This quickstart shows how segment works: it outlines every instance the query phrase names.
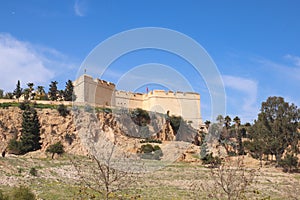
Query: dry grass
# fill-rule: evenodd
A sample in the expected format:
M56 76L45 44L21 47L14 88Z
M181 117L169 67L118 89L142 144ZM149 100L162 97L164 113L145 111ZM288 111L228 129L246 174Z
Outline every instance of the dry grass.
M11 187L16 186L21 184L29 186L37 195L41 199L77 199L79 193L86 193L93 194L93 192L80 184L79 178L67 155L51 161L51 158L37 158L9 156L5 158L0 158L0 187L5 191L9 191ZM133 198L140 199L203 199L209 197L212 188L211 185L215 181L210 169L204 167L199 163L191 163L177 162L162 169L151 173L140 175L136 183L122 191L111 195L112 199L129 199ZM249 193L253 192L253 195L248 195L248 199L262 199L266 197L270 197L270 199L296 199L300 197L300 178L299 174L287 174L276 168L263 168L259 170L252 167L246 167L246 172L253 169L257 170L252 184L247 189ZM85 163L93 164L88 158L82 157L75 157L79 161ZM29 171L34 166L38 172L37 177L30 175ZM199 191L192 187L196 183L203 188Z

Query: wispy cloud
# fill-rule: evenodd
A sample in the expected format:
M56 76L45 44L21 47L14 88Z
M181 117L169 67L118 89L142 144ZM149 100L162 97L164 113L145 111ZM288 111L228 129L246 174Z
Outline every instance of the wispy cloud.
M258 64L262 66L267 68L270 72L275 73L281 76L286 78L286 80L292 81L294 80L299 81L300 79L300 57L294 56L288 54L282 58L285 58L288 62L289 63L275 62L267 59L261 58L257 60Z
M77 16L83 17L85 16L88 9L87 2L87 0L76 0L74 4L74 11Z
M233 114L239 114L243 119L248 121L252 119L255 115L257 111L257 92L258 85L257 81L254 80L241 77L227 75L223 75L223 80L227 91L232 90L234 90L234 92L228 92L227 95L227 100L230 105L231 106L235 106L235 110L239 112ZM232 94L235 94L232 96L228 96Z
M295 66L300 67L300 57L288 54L283 57L293 62Z
M42 46L32 44L28 42L21 41L15 38L9 34L0 34L0 71L1 69L0 78L1 81L0 88L6 91L12 91L14 88L17 80L20 80L23 85L29 82L34 82L36 85L39 84L43 85L48 84L51 79L60 74L73 67L74 65L70 63L66 57L61 53L53 49Z

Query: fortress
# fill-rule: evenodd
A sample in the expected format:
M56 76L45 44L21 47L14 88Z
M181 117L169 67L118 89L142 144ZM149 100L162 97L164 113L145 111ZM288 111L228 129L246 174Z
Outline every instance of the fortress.
M190 92L178 92L159 90L154 90L143 94L116 90L115 84L102 80L98 79L94 79L90 76L84 74L74 81L74 90L76 97L75 103L86 103L91 104L97 106L106 106L116 108L124 108L128 109L141 108L148 111L156 112L165 114L168 111L170 111L170 115L182 116L185 120L193 126L193 127L198 129L202 124L202 120L200 110L200 96L198 93Z

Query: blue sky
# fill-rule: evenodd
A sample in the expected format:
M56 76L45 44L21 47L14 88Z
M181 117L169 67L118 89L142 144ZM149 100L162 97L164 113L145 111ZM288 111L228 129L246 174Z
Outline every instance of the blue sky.
M74 79L81 64L87 55L101 42L115 34L131 29L146 27L161 27L171 29L182 33L192 38L204 47L216 64L223 78L227 96L227 114L233 117L237 115L241 117L243 122L250 121L256 118L261 103L269 96L282 96L288 101L300 106L300 85L300 47L299 43L300 27L300 2L296 0L279 1L275 0L239 1L211 1L191 0L187 1L165 0L74 0L63 1L29 0L25 1L7 0L0 0L0 87L6 91L12 91L19 78L24 87L26 82L33 82L37 85L48 86L51 80L57 80L62 89L67 79ZM133 52L122 57L112 64L110 73L103 77L110 81L117 82L121 75L133 67L147 63L159 63L173 67L187 78L196 91L201 94L201 105L203 118L211 120L211 110L210 95L202 78L194 75L192 67L189 63L169 53L156 50L144 50L139 52ZM160 85L152 84L149 89L154 89Z

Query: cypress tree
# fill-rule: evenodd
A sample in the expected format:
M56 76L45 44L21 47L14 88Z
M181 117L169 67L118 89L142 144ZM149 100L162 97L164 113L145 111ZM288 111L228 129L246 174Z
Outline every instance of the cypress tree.
M25 109L23 113L22 129L21 132L22 134L20 139L21 145L21 153L24 154L30 151L35 151L41 148L40 137L40 125L36 110L34 108L28 107L30 108Z
M20 81L18 80L16 87L16 88L13 93L14 96L15 94L15 99L16 97L19 101L19 99L22 94L22 89L20 85Z
M72 81L70 80L69 79L66 83L65 89L63 93L64 100L67 101L72 101L73 99L73 102L76 98L75 94L73 94L74 87Z
M51 81L51 84L49 86L49 90L48 94L51 101L56 101L58 97L57 98L58 92L57 86L58 82L56 81Z

